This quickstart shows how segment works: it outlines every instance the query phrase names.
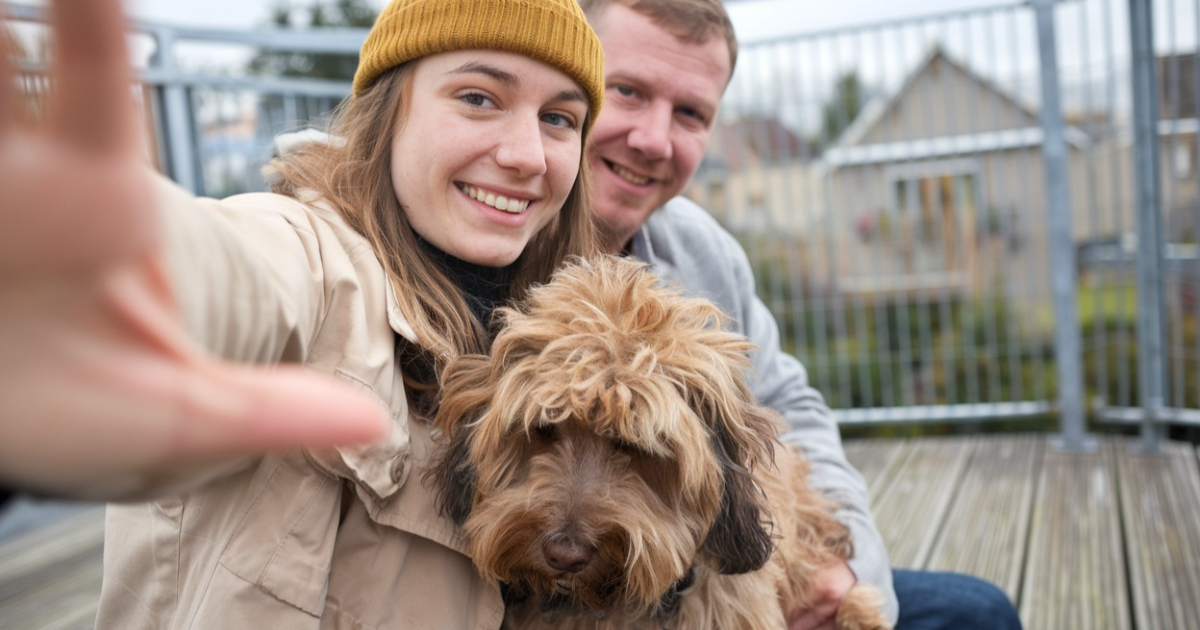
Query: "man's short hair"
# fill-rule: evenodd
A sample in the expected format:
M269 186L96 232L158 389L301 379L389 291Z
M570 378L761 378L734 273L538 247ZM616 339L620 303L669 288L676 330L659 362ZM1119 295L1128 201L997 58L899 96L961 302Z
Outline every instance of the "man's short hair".
M579 4L592 23L602 11L615 4L623 5L649 18L653 23L674 35L682 41L690 43L703 43L715 36L724 37L729 51L731 76L737 60L738 45L733 26L721 0L579 0Z

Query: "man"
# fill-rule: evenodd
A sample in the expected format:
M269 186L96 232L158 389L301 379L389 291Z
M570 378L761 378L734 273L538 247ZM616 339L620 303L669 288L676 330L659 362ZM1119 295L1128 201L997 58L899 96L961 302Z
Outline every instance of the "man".
M721 0L580 0L603 45L605 56L606 100L591 137L588 153L593 185L592 202L601 220L605 249L634 256L651 263L659 274L682 284L690 293L714 300L734 319L735 326L761 348L754 356L754 391L759 401L778 410L801 435L800 441L812 465L812 483L845 507L838 516L851 530L856 553L849 565L839 562L820 571L822 601L812 609L789 614L790 630L831 628L838 603L858 578L875 585L885 594L885 611L898 630L986 628L1021 628L1017 615L1004 593L990 584L965 575L891 570L881 538L870 515L865 483L845 458L834 417L818 392L808 386L804 366L780 349L778 328L768 309L756 296L748 258L737 242L698 206L678 196L698 168L723 94L736 63L737 41Z

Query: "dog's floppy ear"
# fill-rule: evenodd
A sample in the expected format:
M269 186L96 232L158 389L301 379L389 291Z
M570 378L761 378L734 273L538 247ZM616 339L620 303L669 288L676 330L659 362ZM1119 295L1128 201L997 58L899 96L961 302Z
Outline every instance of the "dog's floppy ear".
M713 560L717 571L726 574L741 574L759 569L768 561L774 549L774 543L768 529L770 525L764 517L764 494L754 481L750 468L762 459L747 451L747 440L737 440L731 431L750 431L756 433L751 443L762 440L769 449L770 440L774 438L772 417L764 409L748 404L743 409L745 416L740 422L732 423L718 418L712 425L712 437L713 449L720 463L724 479L724 485L719 513L701 548Z
M462 525L471 513L478 474L468 458L475 422L486 409L491 399L490 390L491 369L487 356L465 355L452 361L443 372L442 396L434 423L441 434L440 451L425 473L425 482L432 482L437 493L437 507L458 525Z
M471 513L477 476L467 457L469 446L469 428L460 432L443 450L435 462L426 472L426 479L433 482L437 491L437 507L456 524L461 526Z

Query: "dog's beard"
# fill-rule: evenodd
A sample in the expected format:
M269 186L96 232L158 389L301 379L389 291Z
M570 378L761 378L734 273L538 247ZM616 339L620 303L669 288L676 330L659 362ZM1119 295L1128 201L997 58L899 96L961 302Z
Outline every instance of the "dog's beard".
M682 465L677 458L651 454L664 449L618 441L596 429L607 425L592 415L587 422L572 420L525 435L512 431L473 466L478 475L472 492L475 502L463 525L472 558L483 574L508 586L512 595L525 598L525 606L550 615L588 614L596 616L616 615L629 619L655 614L669 590L691 569L721 507L722 478L718 460L702 448L692 450L699 454Z
M520 485L489 494L487 499L476 506L464 526L472 545L471 556L484 574L506 585L509 601L551 616L586 614L600 618L615 614L630 618L654 614L671 588L691 568L704 528L699 523L670 518L674 514L661 504L653 507L649 490L641 482L628 478L622 482L612 482L602 498L591 501L571 492L561 493L540 484ZM546 540L563 535L595 549L585 567L576 572L554 568L545 556ZM564 516L564 506L570 506L570 516Z
M499 537L491 549L479 549L474 552L477 564L493 577L505 585L506 603L533 607L548 616L583 614L601 617L630 605L625 573L627 544L623 543L621 533L602 534L589 564L579 572L558 570L547 564L542 551L547 529L542 525L518 518L500 528L509 533ZM488 518L485 511L480 513L481 518ZM512 518L510 513L498 518Z
M607 578L586 584L573 575L554 578L543 573L533 574L525 573L510 582L501 582L502 597L510 611L524 609L526 614L535 611L546 620L585 614L600 620L619 612L628 620L640 617L668 618L678 611L681 594L689 590L694 583L696 571L694 567L676 581L658 598L653 607L648 607L642 602L628 600L623 594L621 571L612 571Z
M557 576L531 572L515 573L513 582L505 582L504 592L506 604L513 606L529 606L547 618L585 614L603 619L615 610L621 609L622 577L620 570L601 573L597 572L598 577L590 579L586 576L573 575Z

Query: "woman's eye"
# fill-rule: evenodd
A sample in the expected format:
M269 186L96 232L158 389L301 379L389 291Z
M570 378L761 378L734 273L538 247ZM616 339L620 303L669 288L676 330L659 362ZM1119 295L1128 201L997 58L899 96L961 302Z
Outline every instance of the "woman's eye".
M486 95L479 93L468 93L458 97L464 102L474 107L485 107L491 105L491 100Z
M542 115L542 120L551 125L556 127L573 128L576 126L573 118L559 113L547 113Z

